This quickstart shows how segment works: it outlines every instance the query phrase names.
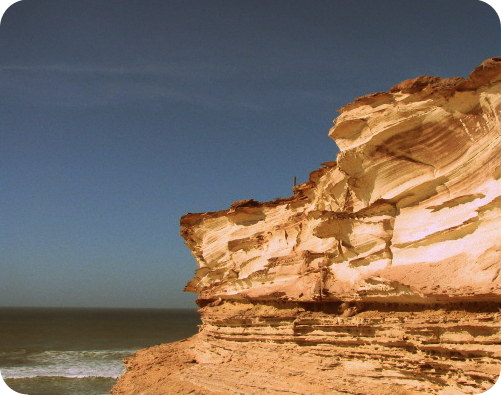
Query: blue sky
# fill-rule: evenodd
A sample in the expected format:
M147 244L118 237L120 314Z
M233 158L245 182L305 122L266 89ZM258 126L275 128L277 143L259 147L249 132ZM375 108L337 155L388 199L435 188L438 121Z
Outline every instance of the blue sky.
M195 262L179 235L179 219L184 213L221 210L236 200L250 198L263 201L290 195L293 175L305 182L309 173L336 156L337 147L326 135L338 108L360 95L386 90L402 80L426 74L446 77L465 76L486 57L499 56L499 18L488 5L476 0L366 0L362 1L230 0L166 1L148 0L24 0L13 5L3 17L0 32L0 306L194 307L194 295L181 292L195 269Z

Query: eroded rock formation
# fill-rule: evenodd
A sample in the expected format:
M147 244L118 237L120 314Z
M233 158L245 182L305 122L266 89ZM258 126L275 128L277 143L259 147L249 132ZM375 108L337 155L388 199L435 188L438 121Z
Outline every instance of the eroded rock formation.
M480 393L496 382L501 366L500 328L501 198L500 174L501 170L501 58L487 59L466 78L420 77L402 82L388 92L366 95L341 108L329 135L341 148L336 162L325 163L322 168L311 173L309 181L296 187L292 197L264 203L249 200L235 201L227 211L185 215L181 220L181 233L200 267L185 290L198 293L203 323L199 334L186 342L147 351L128 361L130 371L119 381L114 393L126 393L128 388L142 389L140 382L132 377L141 367L140 358L156 352L164 359L183 354L187 362L174 370L165 370L156 389L170 385L179 393L296 393L300 394L377 393Z

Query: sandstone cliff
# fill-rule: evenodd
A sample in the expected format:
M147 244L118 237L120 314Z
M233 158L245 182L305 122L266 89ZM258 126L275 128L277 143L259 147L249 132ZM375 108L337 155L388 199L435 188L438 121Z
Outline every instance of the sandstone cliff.
M161 393L160 389L170 388L168 393L276 394L281 393L311 394L438 393L445 394L480 393L496 382L501 366L500 328L501 198L500 176L501 172L501 58L487 59L466 78L443 79L425 76L402 82L388 92L366 95L341 108L329 135L341 149L336 162L325 163L322 168L311 173L309 181L296 187L292 197L263 203L252 200L235 201L227 211L185 215L181 220L181 233L200 267L185 290L198 293L203 324L198 335L187 341L145 350L126 362L129 370L114 389L114 393Z

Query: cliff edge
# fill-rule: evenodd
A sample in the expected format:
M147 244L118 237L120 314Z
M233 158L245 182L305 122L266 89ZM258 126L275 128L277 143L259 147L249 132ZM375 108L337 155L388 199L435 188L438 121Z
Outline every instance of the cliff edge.
M497 380L501 365L500 324L501 210L501 121L501 57L485 60L468 78L444 78L424 76L400 83L387 92L366 95L341 108L329 134L341 149L335 162L329 162L310 174L309 182L296 186L292 197L262 203L252 200L235 201L228 210L186 215L181 218L181 233L200 267L185 290L197 293L203 323L197 335L185 341L143 350L126 361L127 371L114 388L112 393L275 394L374 394L399 393L476 394L485 391Z

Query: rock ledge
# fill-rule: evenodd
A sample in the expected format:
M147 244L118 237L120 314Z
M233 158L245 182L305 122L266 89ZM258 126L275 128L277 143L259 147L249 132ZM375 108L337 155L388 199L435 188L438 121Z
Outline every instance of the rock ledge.
M501 365L500 327L501 209L501 122L501 57L485 60L468 78L445 79L424 76L401 82L386 92L366 95L343 107L329 134L341 148L336 162L328 162L310 174L309 182L296 186L292 197L261 203L251 199L234 202L228 210L186 215L181 218L181 233L200 267L185 290L197 293L203 325L199 334L188 340L143 350L127 361L127 372L112 390L114 394L144 393L201 394L381 394L394 393L477 394L491 387L498 377Z

